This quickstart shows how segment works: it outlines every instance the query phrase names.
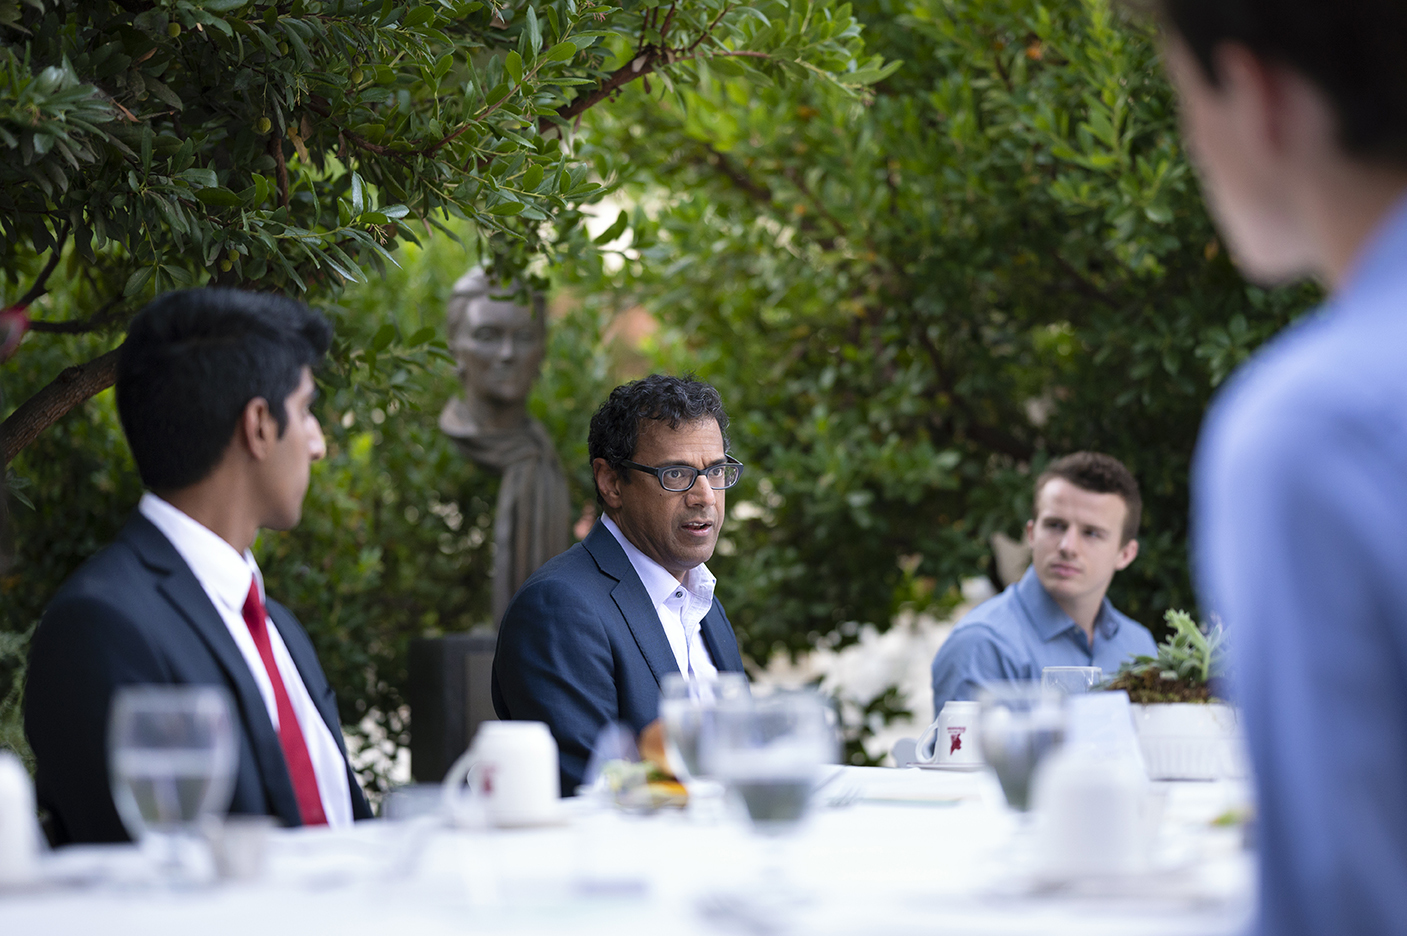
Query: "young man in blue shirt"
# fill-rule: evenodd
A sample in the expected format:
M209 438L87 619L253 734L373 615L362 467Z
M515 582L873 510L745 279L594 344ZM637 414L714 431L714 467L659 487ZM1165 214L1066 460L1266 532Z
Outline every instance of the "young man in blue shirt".
M1407 212L1407 4L1397 0L1159 0L1166 28L1165 58L1181 100L1184 132L1216 219L1243 273L1263 283L1314 275L1330 290L1327 304L1263 348L1223 390L1207 418L1193 471L1194 555L1205 605L1223 616L1236 653L1232 672L1255 768L1261 869L1258 931L1265 934L1395 933L1407 926L1407 538Z
M935 714L948 701L974 699L983 684L996 680L1039 679L1045 666L1099 666L1109 675L1132 656L1157 652L1149 630L1116 610L1105 596L1115 573L1127 567L1137 555L1141 500L1136 480L1121 462L1105 454L1081 452L1054 461L1037 479L1033 492L1033 516L1026 526L1026 538L1032 549L1032 563L1020 581L966 615L941 647L932 664Z

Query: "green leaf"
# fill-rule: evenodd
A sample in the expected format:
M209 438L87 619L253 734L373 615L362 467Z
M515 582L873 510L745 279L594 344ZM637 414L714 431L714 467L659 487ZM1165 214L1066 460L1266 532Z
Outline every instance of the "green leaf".
M574 43L570 41L564 41L550 48L543 58L545 62L557 62L569 60L575 56L577 49Z
M214 187L218 185L218 179L214 170L208 169L190 168L179 173L178 177L193 184L205 187Z
M503 202L490 208L489 213L496 216L512 216L520 214L524 209L524 205L517 202Z
M143 266L134 271L129 277L124 287L123 293L124 297L133 297L143 289L155 272L155 268L151 266Z
M544 174L543 166L539 164L532 164L525 172L521 184L522 188L529 191L535 190L541 184Z
M363 212L364 206L364 192L363 183L359 174L353 171L351 181L351 189L350 194L352 211L353 215L359 215Z
M395 337L397 332L396 326L389 322L382 325L375 334L371 343L371 352L378 353L385 349L391 344Z
M623 234L629 225L629 217L627 212L622 210L613 224L595 238L593 242L600 247L615 240Z
M523 74L523 65L521 57L516 51L511 51L506 54L504 65L504 70L513 81L515 83L521 83Z
M497 104L507 96L512 87L506 82L498 85L489 92L486 98L486 104L490 106Z
M535 57L542 49L542 36L539 22L533 7L529 5L526 10L526 26L529 39L529 45Z
M239 195L225 188L219 187L206 187L195 192L196 199L207 206L216 207L241 207L244 203Z
M435 9L427 4L413 9L404 19L401 25L405 28L417 28L430 22L435 16Z

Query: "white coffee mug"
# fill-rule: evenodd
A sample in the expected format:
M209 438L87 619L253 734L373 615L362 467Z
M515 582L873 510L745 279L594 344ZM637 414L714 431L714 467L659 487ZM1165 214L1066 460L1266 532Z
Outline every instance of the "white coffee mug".
M1141 764L1123 750L1088 744L1076 744L1063 747L1040 765L1033 780L1036 868L1038 875L1051 880L1070 880L1142 873L1146 870L1160 815Z
M447 811L460 824L473 824L481 816L496 826L525 826L556 822L561 816L558 746L544 723L519 721L488 721L482 723L470 748L451 767L443 782L443 793Z
M941 766L975 768L983 764L977 737L979 712L978 702L951 700L946 703L938 716L920 739L915 752L919 762Z

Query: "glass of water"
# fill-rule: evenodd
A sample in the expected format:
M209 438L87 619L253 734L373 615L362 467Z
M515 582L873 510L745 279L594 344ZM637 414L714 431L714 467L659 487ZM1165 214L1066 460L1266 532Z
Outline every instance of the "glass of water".
M154 854L168 877L175 880L191 873L185 857L198 845L202 820L224 814L232 794L237 761L232 710L226 691L214 686L150 686L124 686L116 692L109 720L108 741L111 788L118 813L131 836Z
M664 730L665 750L669 768L686 786L707 776L700 760L700 740L705 731L705 726L718 706L743 702L750 697L746 675L739 673L721 673L709 678L690 678L681 673L672 673L665 676L661 684L660 719Z
M1057 691L1064 695L1088 693L1103 681L1102 668L1093 666L1048 666L1043 668L1041 682L1043 687Z
M742 799L755 830L765 834L779 834L795 828L804 817L823 765L836 763L837 734L828 699L813 691L785 691L742 703L722 703L714 710L710 730L705 733L701 757L706 769Z
M1036 681L1006 681L986 684L979 693L979 740L986 763L995 770L1009 806L1024 814L1029 809L1031 780L1039 763L1062 742L1064 733L1063 694Z

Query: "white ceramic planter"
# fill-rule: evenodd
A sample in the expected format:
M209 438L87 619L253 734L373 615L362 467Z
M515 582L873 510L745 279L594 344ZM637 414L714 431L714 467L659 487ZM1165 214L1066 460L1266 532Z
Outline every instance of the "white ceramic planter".
M1166 703L1133 706L1133 716L1149 777L1153 780L1210 780L1246 777L1246 760L1236 710L1223 703Z

